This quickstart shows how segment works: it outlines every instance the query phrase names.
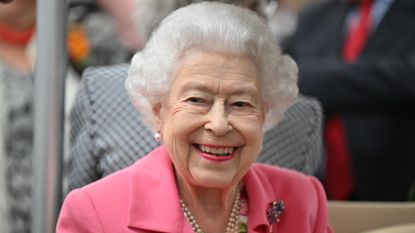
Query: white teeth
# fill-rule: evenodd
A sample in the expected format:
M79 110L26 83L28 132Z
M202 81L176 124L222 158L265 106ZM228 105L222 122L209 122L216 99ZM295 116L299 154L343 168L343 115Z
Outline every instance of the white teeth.
M234 149L233 147L223 148L217 148L209 147L201 145L198 145L198 147L202 152L207 153L218 156L226 156L232 154L232 153Z

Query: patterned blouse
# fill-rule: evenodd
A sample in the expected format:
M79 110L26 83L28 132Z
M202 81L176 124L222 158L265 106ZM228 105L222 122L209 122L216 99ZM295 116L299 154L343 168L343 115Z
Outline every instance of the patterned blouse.
M0 223L8 225L2 229L8 229L5 233L30 233L30 220L32 172L32 148L33 144L32 140L33 124L33 82L32 75L18 72L4 65L0 64L0 99L2 99L0 106L0 119L2 120L0 128L0 147L0 162L2 165L0 168L0 177L3 182L0 182L0 191L3 201L0 212Z

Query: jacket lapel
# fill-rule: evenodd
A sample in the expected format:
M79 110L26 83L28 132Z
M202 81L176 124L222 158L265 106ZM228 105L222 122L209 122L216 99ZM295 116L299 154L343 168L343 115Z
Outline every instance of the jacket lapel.
M158 232L183 232L183 229L188 228L184 219L181 209L174 174L173 167L168 155L165 147L161 146L153 151L148 155L139 160L134 166L130 181L130 206L128 220L128 227L134 229L145 231Z

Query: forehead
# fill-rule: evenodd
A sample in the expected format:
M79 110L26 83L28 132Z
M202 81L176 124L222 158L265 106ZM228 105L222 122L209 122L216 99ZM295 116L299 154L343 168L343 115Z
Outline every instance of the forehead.
M184 82L200 81L205 82L226 81L242 83L251 83L256 86L258 81L258 74L256 66L247 56L230 55L218 53L212 53L196 51L191 51L186 54L179 64L173 84L180 84Z

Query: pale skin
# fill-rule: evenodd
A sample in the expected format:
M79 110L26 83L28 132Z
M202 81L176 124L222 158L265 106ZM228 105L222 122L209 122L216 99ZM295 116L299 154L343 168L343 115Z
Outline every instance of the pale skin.
M35 24L36 20L36 0L15 0L10 3L0 7L0 23L6 24L8 26L17 30L23 30L27 29L31 27ZM27 53L25 45L17 45L7 44L4 42L0 41L0 60L1 60L10 66L15 68L20 71L27 72L31 70L31 63ZM16 17L17 14L20 17Z
M164 143L168 149L175 168L177 183L180 195L196 219L202 230L206 232L225 232L237 189L243 177L260 152L262 143L262 128L267 107L261 101L257 67L248 57L196 51L191 51L186 54L180 63L169 93L164 101L153 106L156 129L161 133Z

